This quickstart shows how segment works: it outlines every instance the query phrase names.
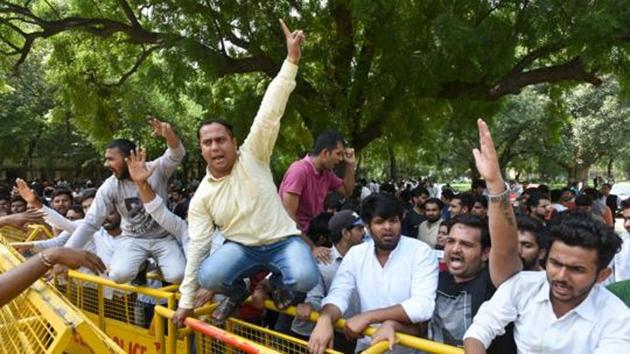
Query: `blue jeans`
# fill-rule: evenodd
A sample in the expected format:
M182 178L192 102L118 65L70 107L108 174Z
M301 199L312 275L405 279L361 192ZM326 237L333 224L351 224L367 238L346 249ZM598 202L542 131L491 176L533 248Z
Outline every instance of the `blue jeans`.
M247 246L234 242L229 241L202 262L198 274L198 281L201 287L221 293L239 302L245 299L248 293L243 279L265 269L273 273L270 279L271 285L275 287L283 286L297 292L307 292L318 283L319 272L309 247L299 236L290 236L290 237L268 245L258 246Z

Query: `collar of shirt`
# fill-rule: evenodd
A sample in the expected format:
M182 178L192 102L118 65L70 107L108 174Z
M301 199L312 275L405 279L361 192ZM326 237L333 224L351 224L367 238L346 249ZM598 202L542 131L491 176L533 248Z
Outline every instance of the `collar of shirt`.
M579 305L572 309L559 319L565 318L574 312L583 318L587 320L592 322L596 320L597 313L597 309L595 308L594 299L595 298L600 286L599 284L595 284L587 296ZM534 301L539 302L549 302L550 309L552 306L550 296L550 287L549 282L546 278L544 283L534 298Z
M310 165L314 172L317 176L321 175L323 172L324 171L319 171L315 166L312 158L309 153L304 157L303 161L304 160Z
M333 261L335 261L342 262L340 261L344 258L343 257L338 250L334 244L331 249L331 257Z
M399 251L401 242L402 242L402 237L406 237L401 234L398 243L395 248L391 250L385 263L382 267L384 268L390 260L394 258ZM369 242L372 242L373 246L372 244L374 250L373 255L376 259L378 261L376 244L372 238Z

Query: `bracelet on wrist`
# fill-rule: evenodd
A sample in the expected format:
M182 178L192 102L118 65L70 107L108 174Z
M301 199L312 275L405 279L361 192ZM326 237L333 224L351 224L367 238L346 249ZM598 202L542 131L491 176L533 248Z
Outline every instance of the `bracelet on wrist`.
M51 262L49 258L45 253L45 251L41 251L43 252L39 252L39 257L41 261L47 268L51 268L53 267L53 263Z
M500 193L496 194L488 194L488 200L491 202L495 202L503 200L510 192L509 184L505 183L505 190Z

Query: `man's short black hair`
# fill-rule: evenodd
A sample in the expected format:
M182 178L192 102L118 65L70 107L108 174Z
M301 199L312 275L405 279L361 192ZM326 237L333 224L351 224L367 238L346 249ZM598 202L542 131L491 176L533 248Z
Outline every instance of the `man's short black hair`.
M550 201L553 203L559 203L563 192L561 189L552 189L550 193Z
M479 188L483 188L483 189L487 188L486 183L486 181L482 179L473 179L471 185L471 190L473 190L473 191Z
M530 232L536 238L536 242L541 249L545 249L548 247L547 236L547 231L544 225L540 220L534 219L528 216L524 215L517 215L517 225L518 231L523 232Z
M344 140L340 133L334 130L326 130L318 135L318 137L316 138L314 146L312 150L312 155L316 156L320 154L324 149L330 150L334 150L340 142L344 146Z
M474 205L474 204L478 202L486 209L488 209L488 200L486 196L482 195L475 195L474 198L473 207Z
M328 228L328 222L333 215L332 213L324 212L318 215L312 219L307 235L316 245L322 235L327 239L331 240L333 243L337 243L331 238L330 231Z
M456 216L449 221L450 224L449 231L457 224L461 224L469 227L474 228L480 231L480 241L482 248L486 248L491 247L491 242L489 234L488 224L486 220L479 217L475 215L469 214L462 214Z
M549 234L550 242L549 247L550 249L555 241L560 241L570 246L576 246L588 249L592 249L596 250L598 254L597 266L598 272L608 266L612 260L614 256L620 249L622 241L612 228L603 223L592 218L586 213L579 211L570 210L561 214L554 220L549 228Z
M419 187L414 188L411 192L412 197L418 197L424 194L425 195L430 196L430 194L427 189L427 188L421 186L417 186Z
M436 204L440 210L442 210L444 206L444 204L440 199L436 198L429 198L425 203L425 208L427 204Z
M449 233L452 225L452 221L449 219L450 220L445 220L441 221L440 225L438 226L446 226L447 228L447 233Z
M446 199L450 201L454 196L455 194L453 190L449 188L446 188L442 190L441 196Z
M463 192L453 196L451 200L459 200L462 207L467 207L469 213L472 208L474 204L474 196L472 193L468 192Z
M527 201L526 205L528 209L536 208L538 205L540 200L545 199L549 200L549 198L545 195L541 193L537 192L532 194L531 194Z
M82 193L80 199L80 203L82 203L86 200L95 198L97 191L97 189L95 188L88 188L90 189L85 189Z
M620 206L621 210L630 209L630 198L624 199L626 200L621 201Z
M590 195L586 194L581 194L575 198L575 205L578 206L586 207L594 205L593 204L593 199Z
M136 144L133 142L127 139L116 139L111 141L111 142L107 144L106 149L118 149L121 154L126 157L129 156L131 151L136 150Z
M63 188L57 188L52 192L51 196L51 200L52 200L56 197L64 194L68 195L70 200L72 201L73 200L73 196L71 191L69 189Z
M540 184L537 188L538 192L539 192L547 196L549 196L550 192L550 187L544 184Z
M393 194L387 193L382 193L378 193L372 194L363 201L361 208L361 217L364 222L369 225L374 217L380 217L385 219L397 216L402 221L404 209L400 201Z
M69 210L72 210L77 213L81 215L81 218L84 218L85 216L85 214L81 206L81 205L74 204L70 206Z
M602 195L597 189L590 187L588 188L584 188L582 191L583 194L588 195L594 200L602 197Z
M225 127L229 133L230 137L234 137L233 128L233 126L223 118L211 118L213 119L208 119L201 122L198 127L197 131L198 135L198 139L200 139L200 131L204 126L216 123L221 125Z

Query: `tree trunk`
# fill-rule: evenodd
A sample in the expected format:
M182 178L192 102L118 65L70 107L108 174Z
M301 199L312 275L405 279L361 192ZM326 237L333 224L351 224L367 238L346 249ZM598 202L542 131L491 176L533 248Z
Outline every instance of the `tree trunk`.
M390 163L390 179L396 181L398 177L397 165L396 164L395 154L392 146L388 143L388 151Z
M583 185L588 185L588 175L591 165L589 164L576 164L567 169L568 179L568 183L577 182L582 182Z
M607 165L607 181L612 181L613 179L613 158L610 158Z

